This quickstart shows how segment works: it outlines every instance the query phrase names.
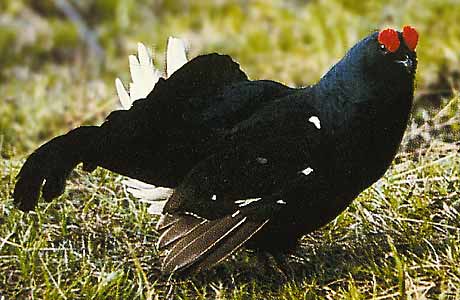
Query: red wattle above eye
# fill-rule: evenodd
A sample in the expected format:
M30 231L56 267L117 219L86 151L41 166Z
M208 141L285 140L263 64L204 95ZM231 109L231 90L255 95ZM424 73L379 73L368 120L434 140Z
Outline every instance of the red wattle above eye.
M407 25L408 26L404 26L403 31L403 37L404 41L408 48L412 51L414 51L417 45L419 36L416 30L412 27Z
M385 46L386 49L391 52L396 52L398 49L400 45L400 41L398 35L398 33L393 29L389 28L384 30L383 30L379 33L378 38L379 43Z

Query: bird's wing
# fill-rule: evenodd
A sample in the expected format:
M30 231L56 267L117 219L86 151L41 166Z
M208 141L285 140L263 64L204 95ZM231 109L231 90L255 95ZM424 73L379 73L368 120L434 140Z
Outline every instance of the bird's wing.
M166 130L168 127L184 125L184 115L197 114L196 109L203 109L202 105L196 103L200 99L207 103L212 102L211 98L216 98L224 88L238 82L248 81L246 74L240 70L239 65L232 60L229 56L216 54L210 54L197 57L188 62L171 75L168 79L160 78L153 89L146 98L135 101L129 110L120 110L112 112L107 118L103 126L110 127L130 127L133 134L141 132L143 127L160 126Z
M252 127L244 127L240 130L258 137L252 140L241 133L243 144L233 146L204 160L193 169L176 189L163 210L164 215L157 226L161 234L158 245L160 250L166 250L167 254L163 264L164 272L188 272L208 268L220 261L235 251L288 206L283 198L283 190L288 190L291 183L298 185L315 185L314 177L309 175L318 163L312 160L312 154L319 146L321 138L320 129L312 122L308 122L308 115L303 118L303 112L299 114L290 113L286 110L276 117L265 121L271 124L272 132L281 132L275 128L277 122L283 124L292 135L273 135L269 132L265 132L265 138L258 138L260 133ZM292 124L285 124L284 117L289 117ZM308 113L314 113L312 108Z
M134 102L132 108L128 111L115 111L106 119L115 123L119 122L124 123L135 112L138 116L145 116L149 123L157 121L163 124L165 129L172 124L176 127L181 125L186 127L193 126L212 128L229 128L248 118L264 105L275 99L280 98L296 90L279 83L266 80L250 81L245 73L240 69L238 64L232 60L230 56L213 53L196 57L185 64L175 72L167 79L160 78L152 91L146 98Z
M182 116L193 124L199 124L209 128L230 129L239 123L250 118L265 106L276 100L293 93L298 90L286 86L277 82L266 80L258 80L256 81L243 81L229 85L210 97L198 97L190 98L190 111Z
M166 80L161 78L147 98L135 101L130 109L112 112L101 126L101 139L96 141L94 158L95 164L102 160L101 166L141 180L149 179L149 183L174 185L200 160L206 157L213 146L219 144L216 140L220 139L223 131L227 130L242 120L246 119L256 112L264 101L269 101L281 91L288 89L280 84L268 82L251 82L234 61L228 55L210 54L196 57L176 71ZM146 161L155 166L158 171L144 170ZM169 177L161 175L169 170ZM120 157L123 161L120 167ZM162 176L168 179L163 180Z

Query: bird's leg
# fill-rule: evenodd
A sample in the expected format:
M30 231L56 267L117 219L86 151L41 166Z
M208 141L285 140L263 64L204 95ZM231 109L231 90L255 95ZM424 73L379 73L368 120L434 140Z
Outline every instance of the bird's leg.
M97 167L97 164L93 162L83 162L83 164L82 168L85 172L89 172L90 173L94 171Z
M286 258L286 257L281 254L272 254L268 252L262 252L260 256L259 256L262 260L265 267L268 267L277 274L285 281L289 281L289 275L292 274L292 271Z

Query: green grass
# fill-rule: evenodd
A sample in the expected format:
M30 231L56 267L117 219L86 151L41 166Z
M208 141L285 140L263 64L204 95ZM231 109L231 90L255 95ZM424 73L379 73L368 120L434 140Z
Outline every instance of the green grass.
M326 227L304 238L302 246L290 259L292 272L287 283L270 269L261 267L253 255L244 251L208 273L181 280L169 280L159 273L159 258L154 246L157 236L154 228L155 218L146 213L146 206L129 197L120 182L121 177L101 169L90 175L77 170L72 176L64 196L50 203L41 203L37 211L25 214L14 208L10 194L20 164L19 160L3 160L0 167L1 182L0 231L0 294L16 299L34 298L59 299L63 298L106 299L153 299L169 294L181 299L259 299L263 298L280 299L369 299L405 298L416 299L438 297L449 299L460 297L460 192L460 167L459 146L435 141L431 148L415 154L401 154L385 177L362 194L347 211Z
M191 44L190 55L212 51L232 54L252 78L269 78L295 85L303 85L313 82L357 40L375 28L412 23L420 32L417 100L428 92L439 76L458 70L460 65L460 28L454 25L460 17L457 1L396 1L356 3L348 1L273 2L254 1L243 6L233 1L201 1L191 5L189 1L80 1L79 11L91 27L96 29L108 57L99 65L87 60L86 50L71 24L56 11L51 1L6 0L0 4L0 26L0 46L0 203L0 299L349 299L460 299L460 188L459 121L460 101L458 91L440 101L442 108L419 107L397 158L385 177L361 194L345 212L324 228L305 237L300 248L290 259L291 272L288 282L260 263L251 252L241 251L209 272L185 279L169 279L159 273L159 257L154 245L158 236L154 228L156 218L146 213L146 205L130 197L121 184L122 177L102 169L89 174L78 169L71 175L64 195L50 203L41 203L34 212L25 215L13 206L11 195L17 173L27 154L43 142L80 124L97 124L118 105L113 81L117 75L128 81L127 54L134 53L137 40L156 46L156 57L160 64L167 35L184 36ZM34 24L35 42L23 34L26 19ZM49 21L50 26L39 26Z

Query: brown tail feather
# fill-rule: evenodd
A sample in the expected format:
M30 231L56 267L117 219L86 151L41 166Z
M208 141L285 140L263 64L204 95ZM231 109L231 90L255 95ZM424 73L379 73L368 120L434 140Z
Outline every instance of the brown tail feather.
M181 216L177 215L173 215L166 213L167 214L162 214L159 220L156 225L156 230L161 232L165 230L171 226L179 220Z
M237 249L264 225L267 221L257 222L259 223L248 222L246 217L241 214L229 216L216 220L205 222L197 226L177 242L165 258L163 265L163 271L166 273L179 272L209 268L226 257Z
M188 269L190 271L197 272L208 269L222 261L237 250L247 241L263 227L269 220L264 220L266 221L256 223L252 222L247 222L241 226L238 230L232 233L225 241L221 243L215 248L206 256L199 261Z
M206 222L201 224L174 244L171 248L166 251L167 254L162 263L162 268L163 272L167 273L171 273L176 270L174 264L170 264L171 260L188 245L198 238L213 226L213 222Z
M202 223L206 222L206 220L197 218L193 216L187 215L182 216L172 224L166 228L160 237L157 244L157 248L160 250L166 249L164 248L169 247L175 242L189 233L199 225Z

